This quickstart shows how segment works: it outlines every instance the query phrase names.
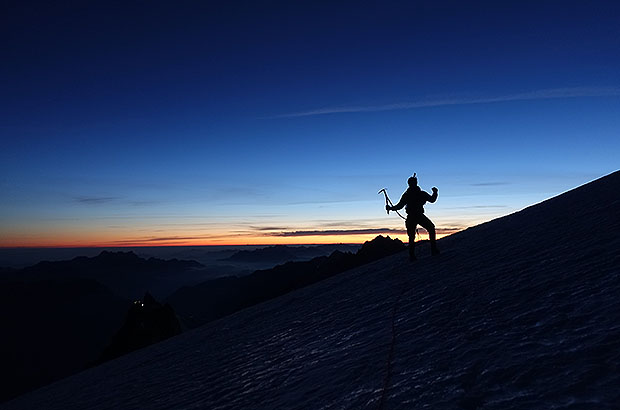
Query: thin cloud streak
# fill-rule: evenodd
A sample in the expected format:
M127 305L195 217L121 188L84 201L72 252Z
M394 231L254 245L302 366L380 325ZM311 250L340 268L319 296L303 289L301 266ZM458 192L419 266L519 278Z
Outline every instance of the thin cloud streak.
M359 105L353 106L346 106L326 107L317 109L265 117L270 119L302 117L331 114L346 113L375 112L412 109L418 108L435 107L455 105L465 105L519 101L552 99L586 97L597 97L620 96L620 88L616 87L574 87L570 88L563 88L545 89L522 93L501 96L481 98L456 98L448 99L428 100L413 102L406 102L378 105L363 106Z
M319 236L333 236L354 235L377 234L391 234L406 235L407 231L404 229L382 228L373 228L369 229L358 229L326 230L318 230L296 231L277 232L268 234L265 236L290 237ZM437 234L451 234L461 230L464 228L449 227L444 228L436 228Z
M492 186L502 186L509 185L512 183L506 182L483 182L479 183L473 183L469 185L472 186L481 187Z
M340 230L317 230L297 231L275 232L277 233L266 234L266 236L290 237L313 236L330 236L349 235L372 234L390 233L399 234L406 234L406 230L387 228L375 228L373 229L362 229Z
M508 208L508 206L506 205L475 205L471 206L468 206L450 207L443 208L446 209L452 210L459 209L493 209Z
M94 205L105 204L113 202L116 202L120 204L127 204L136 207L152 206L161 203L161 201L145 200L133 200L129 201L121 197L107 196L77 196L72 198L73 202L80 204L87 205Z
M202 235L200 236L187 236L181 237L177 236L163 237L156 237L140 238L111 241L111 243L124 244L147 243L169 242L180 241L194 240L213 239L219 236L207 235Z
M268 227L264 227L250 226L249 228L256 231L282 231L287 229L288 228L280 226Z
M118 197L109 197L87 196L79 196L81 197L76 197L75 196L74 201L81 204L92 205L94 205L103 204L115 201L119 199Z

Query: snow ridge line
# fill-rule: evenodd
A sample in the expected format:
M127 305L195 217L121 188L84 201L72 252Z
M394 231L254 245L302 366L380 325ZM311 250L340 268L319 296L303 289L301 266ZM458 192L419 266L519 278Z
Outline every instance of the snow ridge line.
M390 385L392 373L393 361L396 338L395 319L398 308L402 297L409 288L410 281L408 280L404 282L403 286L394 303L392 308L391 323L391 339L385 373L378 409L380 410L384 409L387 393Z

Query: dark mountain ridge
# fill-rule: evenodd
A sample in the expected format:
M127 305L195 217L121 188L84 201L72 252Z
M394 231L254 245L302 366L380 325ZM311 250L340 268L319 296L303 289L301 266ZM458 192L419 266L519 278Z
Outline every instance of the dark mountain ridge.
M112 339L111 343L104 349L96 364L100 364L104 362L123 355L135 350L145 347L181 333L181 327L173 309L170 305L157 302L149 293L146 293L142 299L134 301L126 315L124 323Z
M174 259L166 260L151 257L147 259L141 258L133 252L118 252L102 251L99 255L92 257L79 256L67 261L44 261L19 270L13 270L12 277L24 280L33 280L67 278L79 278L96 280L127 299L132 299L149 291L157 294L166 293L171 285L186 273L205 268L202 264L192 261Z
M282 263L290 261L308 260L313 258L330 254L335 251L348 252L358 251L360 245L341 244L328 245L303 246L275 245L252 250L241 250L226 258L220 259L224 261L254 263Z

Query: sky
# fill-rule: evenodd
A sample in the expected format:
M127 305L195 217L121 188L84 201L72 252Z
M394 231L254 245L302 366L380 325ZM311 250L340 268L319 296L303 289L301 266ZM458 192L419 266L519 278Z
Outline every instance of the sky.
M555 1L263 2L35 2L9 1L1 5L0 128L0 247L45 246L124 246L307 243L358 243L383 233L406 240L403 221L394 213L386 214L380 189L385 188L395 203L406 188L407 178L416 172L423 190L438 186L440 199L424 208L442 236L521 209L619 169L620 151L620 3Z

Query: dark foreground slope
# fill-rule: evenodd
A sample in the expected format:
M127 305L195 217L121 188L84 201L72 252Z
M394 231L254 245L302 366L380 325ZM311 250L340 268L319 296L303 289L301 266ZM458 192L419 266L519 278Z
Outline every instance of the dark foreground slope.
M409 264L405 253L397 254L251 308L59 382L5 404L6 409L139 408L278 409L616 409L620 398L620 173L616 173L518 213L482 225L441 240L442 255Z

